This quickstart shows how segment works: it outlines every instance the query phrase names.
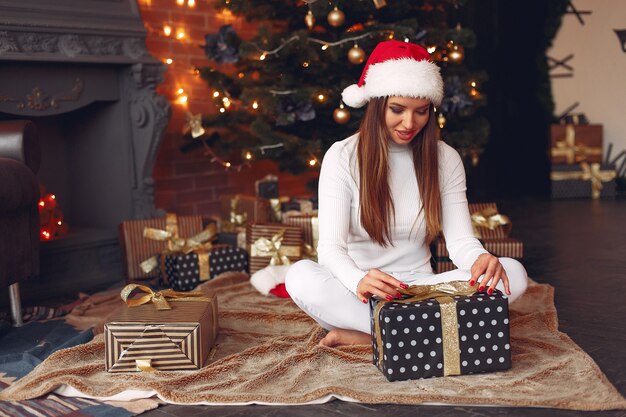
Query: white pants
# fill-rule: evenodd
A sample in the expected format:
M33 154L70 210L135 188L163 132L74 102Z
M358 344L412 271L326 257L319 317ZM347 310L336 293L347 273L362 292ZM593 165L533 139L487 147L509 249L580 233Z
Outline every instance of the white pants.
M291 266L287 273L285 285L290 295L296 304L324 328L330 330L337 328L342 329L356 330L366 333L370 333L370 318L369 305L362 302L349 290L326 268L310 260L302 260ZM468 281L470 277L470 271L457 269L440 274L408 272L402 273L389 273L395 278L409 285L418 285L433 284L450 281L461 280ZM511 258L499 258L508 276L511 294L508 299L510 303L521 296L527 288L527 272L520 262ZM504 293L502 280L495 287Z

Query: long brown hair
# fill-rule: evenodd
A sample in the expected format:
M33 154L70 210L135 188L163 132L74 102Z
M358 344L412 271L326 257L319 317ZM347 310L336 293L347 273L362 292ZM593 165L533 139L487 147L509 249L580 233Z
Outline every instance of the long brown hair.
M391 224L395 211L388 178L388 157L390 137L386 127L385 118L387 97L371 98L360 125L357 153L360 187L359 199L361 212L360 217L361 224L373 240L383 247L393 244L391 240ZM425 244L430 243L439 232L441 221L441 200L439 184L438 149L434 111L432 103L429 108L429 119L426 125L410 143L412 149L415 173L422 203L426 221L426 229Z

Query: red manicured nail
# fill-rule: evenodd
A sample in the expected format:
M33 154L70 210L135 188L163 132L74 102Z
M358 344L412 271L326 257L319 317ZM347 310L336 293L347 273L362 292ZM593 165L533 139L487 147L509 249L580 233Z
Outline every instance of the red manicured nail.
M476 281L473 280L469 282L469 284L470 286L474 286Z
M489 288L487 292L490 296L493 292L493 289L491 288Z
M393 298L391 295L386 295L386 296L385 298L390 301L394 299Z
M484 286L480 286L478 290L480 292L482 292L484 290Z
M402 296L402 294L401 293L397 293L396 296L396 298L401 298Z
M363 304L364 303L367 303L367 299L362 299Z
M408 285L403 283L401 283L400 286L401 288L406 289L408 288Z

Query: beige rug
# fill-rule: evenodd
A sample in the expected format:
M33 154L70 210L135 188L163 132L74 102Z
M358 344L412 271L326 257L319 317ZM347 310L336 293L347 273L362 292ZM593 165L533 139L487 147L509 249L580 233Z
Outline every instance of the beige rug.
M511 306L511 330L513 367L507 372L395 382L389 383L372 363L370 346L330 348L316 346L325 332L288 300L263 297L249 284L245 275L233 273L224 275L205 284L203 288L217 290L219 295L220 325L217 351L210 364L200 371L111 374L104 371L104 346L102 334L87 344L56 352L29 374L1 393L0 399L29 399L54 391L92 397L136 398L152 394L168 403L189 404L298 404L326 401L333 398L370 403L420 404L429 403L545 407L582 410L626 409L626 401L611 384L590 357L566 335L558 331L552 286L533 283L526 294ZM120 306L113 296L109 303L83 307L83 317L76 324L101 326L103 317L111 312L111 306ZM89 309L96 311L98 319L89 319Z

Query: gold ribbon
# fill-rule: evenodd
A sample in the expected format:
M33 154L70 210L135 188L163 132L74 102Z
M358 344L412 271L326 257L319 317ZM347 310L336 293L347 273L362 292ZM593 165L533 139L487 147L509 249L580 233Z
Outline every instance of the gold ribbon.
M134 307L151 302L156 306L157 310L168 310L172 309L168 301L200 301L209 302L213 301L212 298L207 297L207 293L197 292L178 292L170 289L166 289L161 291L153 291L150 287L139 284L127 284L122 290L120 294L123 301L130 307ZM129 299L130 294L137 289L146 293L138 298Z
M230 214L230 223L235 227L244 225L247 220L247 212L239 213L237 211L237 207L239 202L240 196L238 195L231 199L230 204L231 209Z
M480 227L487 228L494 231L496 228L500 227L504 234L504 237L508 236L512 227L512 224L508 216L498 213L494 207L489 207L471 214L471 219L474 233L477 238L482 238L482 234L479 229Z
M294 246L282 245L285 229L282 229L272 237L271 240L264 237L258 239L250 246L250 256L271 257L269 265L290 265L291 263L288 256L297 257L301 256L301 248L298 246Z
M591 148L583 144L575 144L575 126L571 124L567 124L565 127L565 136L563 140L555 142L555 146L551 148L551 155L554 157L558 157L562 156L566 158L567 164L572 164L576 162L581 162L586 160L589 155L601 155L601 149Z
M197 253L199 257L201 253L208 253L213 246L212 241L217 238L217 232L215 223L209 224L203 231L196 235L186 239L179 237L177 218L176 214L172 213L166 213L166 230L144 227L144 237L149 239L167 242L167 250L161 253L162 256L175 253L180 253L187 254L193 252ZM140 264L141 269L147 274L159 266L157 256L153 256ZM200 271L208 271L208 258L203 258L204 265L200 264ZM209 278L208 274L205 279Z
M596 199L599 198L603 186L602 182L607 182L613 180L616 176L616 170L601 170L601 167L599 163L588 164L587 162L580 163L581 171L552 171L550 175L552 181L571 180L576 180L591 181L592 189L592 198Z
M136 359L135 362L137 368L142 372L154 372L157 370L156 369L152 367L151 362L152 359Z
M452 281L433 285L414 285L406 289L397 289L401 294L410 296L409 298L392 301L397 303L406 304L433 298L440 304L440 319L442 326L442 335L444 366L444 376L460 374L460 354L456 303L452 297L457 296L468 296L475 293L475 286L471 286L465 281ZM382 309L389 301L382 298L377 304L374 311L375 336L378 352L379 368L382 368L384 354L383 350L384 346L382 339L380 324L380 313Z

